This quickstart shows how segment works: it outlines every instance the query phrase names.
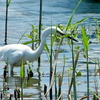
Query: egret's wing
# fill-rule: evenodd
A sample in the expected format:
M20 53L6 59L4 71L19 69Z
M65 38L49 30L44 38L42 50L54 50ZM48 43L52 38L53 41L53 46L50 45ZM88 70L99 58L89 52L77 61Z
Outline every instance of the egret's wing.
M18 50L4 50L6 51L2 51L2 53L0 57L1 60L7 62L5 63L13 64L17 62L21 59L23 58L23 52Z

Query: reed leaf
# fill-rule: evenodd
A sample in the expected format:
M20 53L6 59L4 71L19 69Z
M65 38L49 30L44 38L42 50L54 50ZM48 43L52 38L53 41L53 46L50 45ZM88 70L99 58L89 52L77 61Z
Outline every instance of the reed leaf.
M78 51L76 55L75 63L74 64L76 70L77 61L78 63L79 55L80 51Z
M39 40L32 40L34 41L29 41L22 43L22 44L26 45L34 42L41 41Z
M24 64L23 59L22 62L20 69L20 76L22 79L25 75Z
M70 27L71 29L71 24L74 14L76 11L76 10L81 2L83 1L81 0L80 0L73 11L71 16L65 29L65 34L66 32Z
M40 8L39 21L39 39L41 39L41 33L42 21L42 0L40 0ZM41 60L39 56L38 61L38 67L39 69L40 65ZM40 42L39 43L40 45Z
M88 50L88 45L89 47L88 41L88 37L86 36L86 32L84 27L80 27L82 28L82 40L85 51Z
M97 99L95 100L100 100L100 97L94 93L93 91L89 89L91 93L93 93L93 96L94 94Z
M71 25L70 24L70 28L69 26L68 29L73 28L81 23L88 18L90 18L88 17L90 16L86 17L75 23Z
M19 43L21 40L25 35L28 30L28 28L21 36L18 41L17 43Z
M6 6L9 6L12 0L8 0L8 5Z
M63 58L64 62L63 60L64 65L63 66L62 76L62 80L63 82L64 73L66 61L66 58L64 54Z
M89 100L89 70L88 57L88 53L89 45L88 40L89 40L86 34L85 28L81 26L82 30L82 41L84 48L85 51L84 51L86 55L86 62L87 74L87 96L88 94L87 100Z
M31 39L33 38L33 36L26 34L25 35L25 36Z
M50 51L46 43L44 46L44 48L48 53L50 56Z

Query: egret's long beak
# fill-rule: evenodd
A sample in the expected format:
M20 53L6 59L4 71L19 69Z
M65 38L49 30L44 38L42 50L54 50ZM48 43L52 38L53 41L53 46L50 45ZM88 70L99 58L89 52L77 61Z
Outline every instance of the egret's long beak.
M77 42L79 41L77 40L72 37L68 36L68 38L73 40Z
M77 42L79 41L70 36L67 36L67 38L68 38L75 41L76 42ZM67 35L66 34L62 33L59 33L63 36L63 35Z

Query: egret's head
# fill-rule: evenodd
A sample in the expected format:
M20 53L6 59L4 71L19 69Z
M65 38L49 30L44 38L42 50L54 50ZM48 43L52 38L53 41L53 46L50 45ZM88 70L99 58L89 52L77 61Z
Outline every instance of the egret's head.
M42 35L47 37L47 36L51 34L55 34L60 35L60 33L63 33L60 29L55 26L53 26L46 28L42 33Z
M58 35L63 36L67 34L63 34L65 33L59 28L55 26L53 26L46 28L42 33L41 37L43 38L41 39L45 39L48 35L53 34L54 34ZM77 40L72 37L71 38L68 34L67 38L71 39L77 42L79 42Z

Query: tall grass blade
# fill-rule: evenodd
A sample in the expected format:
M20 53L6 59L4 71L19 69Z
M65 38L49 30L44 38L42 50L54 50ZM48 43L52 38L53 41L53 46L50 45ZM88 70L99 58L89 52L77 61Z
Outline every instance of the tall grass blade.
M65 65L66 61L65 54L63 58L64 60L63 64L64 62L63 68L62 75L59 75L58 78L58 86L59 84L58 89L59 89L58 92L58 96L59 100L61 100L61 94L62 96L61 91L62 85L64 74Z
M52 64L52 51L53 53L52 48L52 28L51 31L51 43L50 48L51 46L50 51L50 86L52 82L52 75L53 71ZM52 88L51 86L50 93L50 100L52 100ZM51 27L52 27L52 26L51 25Z
M54 78L55 79L55 81L53 81L53 78L54 76L56 77L56 66L57 66L57 60L58 60L58 52L60 48L60 45L63 39L63 37L61 38L59 42L59 45L58 45L59 46L58 49L55 55L56 57L54 57L55 59L54 61L56 61L54 62L54 67L53 68L55 69L52 71L51 83L50 83L50 86L48 90L44 96L46 96L48 94L54 83L54 82L57 83L55 82L56 81L56 78ZM54 94L57 95L57 94ZM52 44L52 43L51 43ZM57 93L57 92L56 93ZM55 97L56 97L56 96Z
M39 40L32 40L34 41L29 41L22 43L22 44L26 45L31 43L41 41Z
M8 0L6 0L6 13L5 26L5 43L3 44L7 44L7 30L8 18Z
M20 68L20 76L22 79L25 75L24 63L22 59L22 64Z
M91 92L92 93L95 95L96 99L96 100L100 100L100 97L93 92L93 91L89 89Z
M82 39L83 43L82 41L85 51L85 53L88 49L88 36L87 38L86 33L84 27L80 27L82 28Z
M9 6L12 0L8 0L8 6Z
M88 18L90 17L86 17L77 22L69 26L68 29L73 28L81 23Z
M89 71L88 58L88 53L89 45L88 40L89 40L86 34L85 28L84 27L80 27L82 28L82 42L84 47L84 51L86 56L86 62L87 74L87 93L88 97L87 100L89 100Z
M28 30L28 28L21 36L18 41L17 44L18 44L25 35Z
M22 64L20 68L20 72L21 82L21 100L23 100L23 89L24 81L23 83L24 79L23 81L25 74L25 72L23 59L21 60L22 62Z
M50 57L50 51L46 43L44 46L44 48L48 53Z
M61 90L62 82L62 76L60 74L58 77L58 98L61 94ZM61 98L58 99L61 100Z
M83 1L81 0L80 0L73 11L71 16L65 29L65 34L66 32L70 27L71 29L71 24L74 14L76 11L76 10L81 2Z
M41 29L42 23L41 25L42 21L42 0L40 0L40 10L39 23L39 40L41 37ZM40 58L40 56L38 59L38 67L40 67L40 61L41 63ZM39 44L40 46L40 41Z
M63 60L64 58L64 62L62 74L62 80L63 82L64 73L66 60L65 56L64 54Z
M77 52L77 53L75 61L75 65L74 66L76 71L76 67L79 57L79 53L81 52ZM73 76L71 79L70 87L69 85L68 95L70 95L71 90L73 82Z
M6 12L5 25L5 43L3 44L7 44L7 30L8 18L8 8L11 2L11 0L6 0Z
M75 71L75 67L74 62L75 64L74 57L74 51L73 44L73 40L71 40L72 50L72 60L73 72L73 77L72 75L73 79L73 88L74 96L74 100L77 100L77 96L76 87L76 80Z
M74 62L74 58L73 45L73 41L71 41L72 47L72 56L73 68L73 88L74 96L74 100L77 100L76 88L76 84L75 73L75 69ZM65 29L65 34L66 32L69 28L71 28L71 24L74 14L76 11L76 10L81 2L83 0L80 0L73 11L71 16Z

